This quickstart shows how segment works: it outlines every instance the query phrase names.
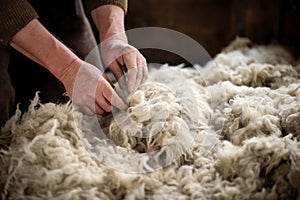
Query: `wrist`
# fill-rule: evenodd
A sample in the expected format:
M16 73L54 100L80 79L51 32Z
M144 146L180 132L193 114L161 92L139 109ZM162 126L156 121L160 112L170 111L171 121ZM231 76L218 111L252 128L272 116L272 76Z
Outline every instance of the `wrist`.
M75 58L70 64L62 68L56 75L59 80L65 85L69 84L74 81L79 70L81 66L83 66L84 61L78 58Z
M77 78L80 68L84 66L84 61L83 61L79 59L75 59L69 64L71 65L66 66L62 72L58 74L57 75L56 77L61 81L64 86L66 90L66 91L65 95L70 96L68 97L72 98L73 91L74 89L74 85L76 81L76 76Z
M109 39L112 37L116 38L116 37L120 40L126 41L127 43L127 38L125 33L124 20L124 14L125 16L124 10L117 6L113 5L103 5L92 11L92 17L94 21L99 32L100 40L101 42L105 40Z

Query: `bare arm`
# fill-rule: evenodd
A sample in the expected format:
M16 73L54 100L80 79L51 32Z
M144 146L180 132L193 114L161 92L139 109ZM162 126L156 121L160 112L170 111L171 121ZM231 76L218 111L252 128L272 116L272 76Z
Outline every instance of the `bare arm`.
M59 41L42 26L38 20L34 19L22 29L14 36L10 42L10 45L22 53L40 64L46 68L55 76L61 81L66 70L70 70L69 67L73 62L78 64L73 70L77 70L82 63L82 61L71 51Z
M117 6L113 5L103 5L93 10L91 14L94 22L99 32L100 36L100 40L103 41L115 35L118 35L119 39L122 39L127 42L127 39L125 34L124 19L125 14L123 9Z

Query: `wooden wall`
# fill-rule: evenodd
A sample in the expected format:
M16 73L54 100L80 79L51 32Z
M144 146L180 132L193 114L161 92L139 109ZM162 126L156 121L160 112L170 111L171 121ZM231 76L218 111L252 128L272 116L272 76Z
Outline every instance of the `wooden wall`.
M126 25L127 29L152 26L172 29L183 33L193 38L198 42L213 56L221 50L226 45L237 36L249 37L253 41L260 44L266 44L270 42L278 42L286 46L292 50L295 55L299 55L300 45L300 0L129 0L129 11L126 17ZM175 55L165 52L150 49L142 51L148 60L153 62L177 64L184 60Z

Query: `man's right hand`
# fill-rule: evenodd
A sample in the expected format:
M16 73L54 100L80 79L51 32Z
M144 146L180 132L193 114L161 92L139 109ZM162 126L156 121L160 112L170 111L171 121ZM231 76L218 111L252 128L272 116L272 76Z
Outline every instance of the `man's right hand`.
M68 96L72 99L72 101L82 109L86 114L91 115L95 113L100 115L106 112L112 112L112 105L122 110L126 109L127 106L114 90L112 86L109 82L105 74L98 69L94 66L88 63L78 60L72 63L64 73L61 79L67 91Z

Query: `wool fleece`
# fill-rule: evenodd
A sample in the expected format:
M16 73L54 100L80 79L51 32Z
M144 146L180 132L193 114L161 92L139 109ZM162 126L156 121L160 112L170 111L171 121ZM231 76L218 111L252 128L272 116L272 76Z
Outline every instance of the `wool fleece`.
M300 81L298 72L299 64L285 49L277 45L260 46L253 44L246 38L237 38L213 59L204 66L186 67L165 65L150 71L150 79L126 98L129 108L125 111L114 110L112 114L101 116L86 116L71 103L60 105L51 103L41 104L37 95L32 101L26 113L22 113L17 109L15 115L1 128L0 143L0 191L2 199L166 199L293 199L300 199Z

